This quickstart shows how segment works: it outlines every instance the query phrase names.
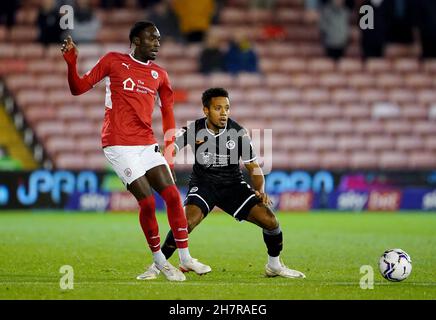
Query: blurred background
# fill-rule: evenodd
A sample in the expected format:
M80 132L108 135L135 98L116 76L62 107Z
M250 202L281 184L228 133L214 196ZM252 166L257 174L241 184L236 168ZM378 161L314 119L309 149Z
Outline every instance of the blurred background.
M175 114L177 127L202 116L201 93L209 87L220 86L229 90L231 103L231 116L249 129L272 129L272 141L263 140L256 147L261 160L266 150L271 149L272 170L266 177L266 191L272 195L276 209L299 212L320 209L358 211L436 210L436 1L432 0L193 0L70 0L0 1L0 209L62 209L108 211L136 211L137 204L108 165L101 150L100 133L104 111L104 85L100 84L82 96L74 97L70 94L66 74L66 65L60 53L60 43L70 33L79 47L79 70L82 75L91 68L101 56L110 51L129 52L128 31L135 21L147 19L155 22L162 35L161 49L156 62L168 71L175 94ZM59 29L59 8L66 3L74 8L74 29L65 31ZM191 167L179 159L176 169L181 193L185 193ZM359 29L366 12L358 13L363 4L372 6L374 29ZM153 117L154 134L163 143L160 110L156 108ZM159 200L156 207L164 208Z

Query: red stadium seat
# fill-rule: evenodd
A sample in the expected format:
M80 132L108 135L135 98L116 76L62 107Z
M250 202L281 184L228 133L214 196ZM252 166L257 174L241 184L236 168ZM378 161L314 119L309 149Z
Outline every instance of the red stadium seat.
M317 87L318 80L315 76L305 73L299 73L292 76L288 76L291 86L292 87L300 89L304 89Z
M344 117L352 119L369 119L371 110L368 106L364 105L354 104L348 104L344 105L343 110L342 112Z
M323 151L328 150L334 150L336 145L336 140L333 135L329 135L321 134L322 135L317 135L310 137L308 141L308 145L307 145L309 150Z
M81 169L85 168L85 157L83 154L76 152L72 152L70 153L62 153L58 155L55 159L55 165L56 169L71 169L69 170Z
M365 134L382 134L383 130L383 127L381 122L380 121L370 120L359 120L355 122L354 130L356 133Z
M378 103L383 103L387 101L389 101L388 98L386 91L381 89L375 89L371 88L369 89L362 89L360 92L360 102L363 103L371 105L371 104Z
M357 74L352 74L349 76L347 81L350 86L356 88L360 89L361 88L370 88L374 86L375 81L375 77L369 74L364 73L360 74L361 73L355 73Z
M399 104L410 103L414 103L416 100L416 95L412 90L402 89L393 89L388 93L388 97L391 102L395 102Z
M337 65L338 70L342 73L347 73L354 74L358 73L362 71L363 67L362 61L360 59L346 58L342 58L338 63L338 67Z
M406 74L404 78L404 82L407 87L415 89L431 89L433 86L433 80L431 76L424 74L419 73L417 74Z
M84 156L84 168L95 170L102 170L109 166L109 163L102 152L98 151L98 152L89 153ZM99 150L99 148L95 149L94 150Z
M313 109L310 105L304 104L290 104L285 110L283 116L289 119L303 120L304 119L313 119Z
M399 151L391 152L382 151L380 154L379 161L379 168L382 169L404 169L408 167L408 158L406 153L400 152Z
M301 98L300 93L299 91L290 89L278 89L280 90L276 90L273 94L273 99L279 103L289 103L299 102Z
M282 150L294 152L298 150L307 150L308 138L305 136L298 133L292 134L287 133L280 138L276 138L273 142L273 150ZM275 128L273 128L273 136L275 136L276 132Z
M384 125L384 131L389 134L393 135L398 134L410 134L412 130L412 125L410 121L408 120L387 120Z
M292 78L284 74L275 73L271 73L266 75L265 79L265 83L270 89L287 88L291 87L292 83Z
M429 136L425 135L423 139L425 147L425 149L431 151L435 152L436 150L436 141L435 137L431 134L427 135Z
M303 122L299 122L297 125L297 129L300 133L310 135L317 134L321 134L325 131L323 122L314 120L308 120Z
M45 144L46 144L47 150L49 150L52 154L56 154L61 152L70 151L74 151L78 149L77 143L76 142L73 138L66 136L57 136L53 135L49 137L48 137Z
M324 74L319 75L319 84L324 87L329 88L345 87L348 85L347 80L347 79L344 75L335 73L328 73Z
M304 102L311 103L329 103L330 101L330 94L328 90L322 89L310 88L303 91L301 96L301 100Z
M360 135L353 135L343 134L345 135L340 135L337 140L337 143L336 147L340 150L353 150L360 151L365 150L366 146L366 138L362 138L364 137Z
M400 73L410 73L419 72L420 70L420 66L417 58L399 58L393 63L394 71L396 71Z
M236 77L235 81L236 80L235 84L239 86L241 88L245 88L260 87L263 85L264 81L264 77L259 74L255 73L248 73L242 72L244 73L239 73Z
M329 152L323 153L321 157L321 168L333 170L342 170L345 168L349 167L349 157L347 153L335 151L331 151Z
M424 142L422 138L418 136L405 135L401 135L396 138L395 147L398 150L403 151L407 151L416 150L424 148Z
M353 169L374 169L378 167L378 157L377 153L373 152L365 151L356 151L350 154L350 167Z
M401 108L400 113L402 118L404 119L408 119L409 121L415 119L423 119L427 118L428 114L428 111L426 106L422 105L416 105L412 104L414 105L403 105Z
M436 166L436 152L422 151L412 151L409 156L408 163L408 167L411 169L428 169L433 170Z
M366 70L372 73L376 74L386 72L390 72L392 68L392 65L390 61L385 59L379 58L371 58L369 59L368 59L365 65Z
M292 152L289 158L289 163L288 167L290 167L296 169L315 169L320 167L320 156L318 152L308 151L310 152L299 151L297 152Z
M335 105L327 104L323 104L313 108L313 116L314 118L327 119L332 119L341 118L342 116L342 110L339 106Z
M420 120L415 122L414 121L412 128L413 133L418 134L425 135L429 134L436 135L436 126L434 121L430 121Z
M332 134L339 134L352 133L354 130L354 126L352 122L348 120L344 119L340 119L340 116L339 118L330 120L326 123L325 128L325 133Z
M360 96L358 91L351 89L335 89L331 94L331 98L333 103L342 104L358 103L360 100Z
M307 68L306 62L304 59L291 57L292 58L286 58L282 60L279 69L283 72L291 73L291 74L295 73L299 73L306 72L306 68Z
M385 150L393 150L395 145L395 141L392 137L388 136L372 135L367 137L366 145L369 151L370 150L378 151Z
M389 73L384 73L375 78L376 82L377 83L375 83L378 88L388 89L401 87L403 85L404 79L395 74Z
M221 87L228 88L233 87L234 82L234 78L230 75L226 73L212 73L209 77L209 85L213 87ZM231 91L230 96L232 93Z
M315 58L307 61L307 67L308 71L317 74L328 72L332 72L335 70L335 66L334 61L328 58Z

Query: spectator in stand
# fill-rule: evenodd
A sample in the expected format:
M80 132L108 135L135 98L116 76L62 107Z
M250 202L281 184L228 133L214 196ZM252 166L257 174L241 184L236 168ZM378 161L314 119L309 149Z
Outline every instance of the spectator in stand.
M426 59L429 58L436 58L436 0L415 0L414 3L416 9L415 14L416 25L418 26L420 37L422 52L422 58Z
M0 25L4 25L8 28L12 27L15 23L15 18L17 9L19 8L20 2L21 1L0 1Z
M212 72L221 72L225 71L224 64L224 55L219 46L219 40L212 35L210 33L207 38L207 42L200 55L199 67L199 71L204 74L208 74Z
M386 1L387 11L387 19L388 23L387 32L387 41L390 43L411 44L414 42L413 29L413 9L415 0L383 0Z
M374 57L383 57L386 44L387 34L387 5L386 1L382 0L365 0L361 5L369 5L373 7L374 13L374 29L361 29L361 44L362 54L364 59Z
M137 0L138 5L142 7L147 9L156 5L162 1L160 0ZM162 0L164 1L166 0Z
M276 0L250 0L250 2L249 4L251 8L263 9L267 9L270 10L274 8L276 4Z
M47 45L51 43L59 43L61 40L62 30L60 29L59 22L60 19L59 10L56 4L55 0L43 0L42 5L39 11L37 21L39 32L38 41L43 44Z
M327 55L333 59L337 60L343 56L349 42L350 32L350 25L349 21L350 17L350 13L345 5L345 0L332 0L325 4L321 10L320 23L321 38Z
M100 0L100 6L105 9L119 8L123 7L124 3L124 1L122 0Z
M252 72L250 73L258 72L258 58L256 53L253 48L251 43L247 37L243 34L239 34L230 42L228 50L225 55L225 65L226 71L232 74L236 74L240 72Z
M169 0L164 0L159 2L152 7L150 12L147 17L149 21L153 21L158 28L162 37L167 40L172 40L178 42L182 41L182 36L179 28L179 24L178 19L176 15L172 9L170 5Z
M98 31L99 31L101 24L99 20L93 12L90 6L90 0L76 0L74 8L74 28L71 32L71 36L79 43L88 42L92 42L96 40Z
M207 31L208 31L214 15L215 6L213 0L172 0L172 7L178 18L180 29L184 37L187 42L202 42Z

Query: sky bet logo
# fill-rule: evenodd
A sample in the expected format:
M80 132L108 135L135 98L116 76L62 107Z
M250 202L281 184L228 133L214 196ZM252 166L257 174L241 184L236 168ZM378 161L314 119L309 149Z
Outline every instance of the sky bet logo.
M98 179L94 172L88 171L84 171L77 174L69 171L58 171L52 172L44 170L39 170L32 173L29 177L28 186L20 185L17 190L17 197L20 203L24 205L32 205L37 201L40 193L50 193L52 201L58 205L61 201L61 197L62 193L84 192L86 191L93 192L97 192L98 188Z

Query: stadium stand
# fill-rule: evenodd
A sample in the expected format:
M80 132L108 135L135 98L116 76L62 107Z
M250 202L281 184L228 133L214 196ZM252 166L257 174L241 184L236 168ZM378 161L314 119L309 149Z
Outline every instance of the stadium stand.
M307 24L302 20L304 7L300 0L276 1L280 9L277 19L287 30L285 39L279 41L260 38L258 29L268 18L268 13L261 10L247 11L247 1L237 0L223 7L218 25L213 25L209 32L223 41L229 40L234 33L245 32L252 41L260 60L260 73L232 75L217 72L207 76L198 73L198 57L202 45L163 42L157 62L168 70L174 89L183 93L174 108L178 128L202 115L200 96L203 90L211 86L222 86L229 89L232 105L232 113L237 120L249 128L273 128L273 168L386 169L427 169L436 167L436 117L430 115L436 111L436 60L419 61L416 46L409 47L389 45L384 58L360 60L359 33L354 28L352 40L344 58L337 62L324 57L316 24ZM34 25L36 17L35 6L25 6L18 11L16 25L10 30L0 29L0 72L26 118L54 162L56 168L105 168L106 164L100 148L100 131L104 110L104 83L82 96L73 98L68 89L65 66L58 45L42 46L35 42L37 37ZM83 74L105 53L112 50L129 52L127 37L131 22L145 17L144 11L128 8L114 11L96 10L102 25L96 44L79 44L79 67ZM154 110L155 136L162 140L159 110Z

